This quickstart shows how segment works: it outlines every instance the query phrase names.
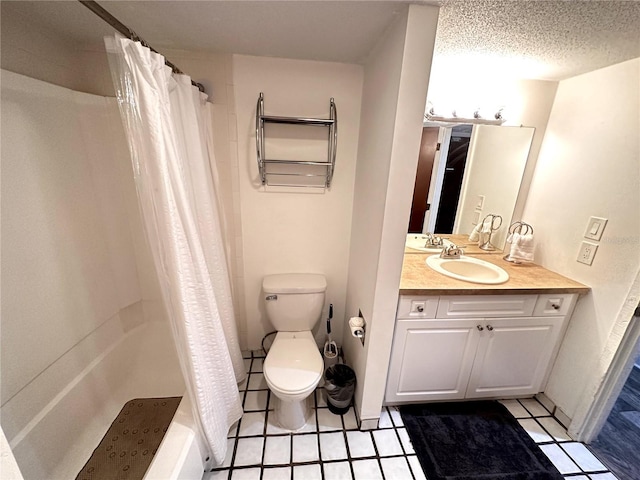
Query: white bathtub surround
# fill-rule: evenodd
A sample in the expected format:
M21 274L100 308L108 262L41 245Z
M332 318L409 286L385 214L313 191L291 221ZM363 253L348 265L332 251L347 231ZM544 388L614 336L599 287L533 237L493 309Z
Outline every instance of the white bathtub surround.
M214 187L212 142L204 118L210 116L207 97L191 85L191 79L184 75L172 75L162 56L135 42L117 36L106 41L119 103L131 152L135 178L143 219L159 278L164 302L168 310L180 362L194 409L196 421L216 464L221 464L225 458L227 446L226 436L230 426L243 414L237 383L245 378L235 322L228 269L224 248L218 201Z
M6 478L10 478L16 480L22 480L23 478L12 451L4 433L0 427L0 470Z
M127 333L143 322L142 300L147 298L139 284L148 274L138 261L137 231L141 231L132 174L121 176L121 166L131 169L115 99L80 93L2 70L2 282L1 355L2 426L25 478L73 478L87 458L80 458L80 439L97 424L100 436L86 441L89 455L128 396L114 405L112 399L128 379L127 362L138 362L138 344L129 343L132 355L121 355L116 368L97 376L86 373ZM171 343L159 347L165 352L155 369L163 374L147 373L146 385L158 383L157 396L183 395L184 386ZM172 360L180 387L168 392L160 386L173 379ZM82 377L87 380L82 387L75 387Z
M26 426L11 439L11 447L25 478L60 480L74 478L89 458L125 402L135 398L179 396L184 395L185 389L177 358L172 347L171 333L168 325L160 322L147 322L117 339L95 360L62 389L60 393L41 409ZM164 445L180 445L176 452L190 452L198 448L194 426L190 435L176 427L172 423L156 455L164 456L172 452L163 451ZM179 465L172 461L169 468L187 471L205 468L202 460L186 453L179 458L184 459ZM190 409L186 413L182 402L173 420L181 425L190 425L188 418L192 416ZM15 397L15 402L30 400L27 391ZM173 478L167 470L155 478ZM50 377L56 374L46 371L40 377ZM180 434L176 439L174 433Z

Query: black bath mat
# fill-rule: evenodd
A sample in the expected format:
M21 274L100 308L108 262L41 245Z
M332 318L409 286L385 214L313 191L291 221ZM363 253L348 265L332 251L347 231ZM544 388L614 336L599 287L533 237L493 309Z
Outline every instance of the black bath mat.
M466 402L426 404L401 406L400 411L410 438L427 478L433 480L563 480L562 476L545 455L504 406L495 401Z
M77 476L75 480L102 480L107 479L130 480L137 480L143 478L180 403L181 397L170 397L166 398L143 398L130 400L126 403L85 465Z

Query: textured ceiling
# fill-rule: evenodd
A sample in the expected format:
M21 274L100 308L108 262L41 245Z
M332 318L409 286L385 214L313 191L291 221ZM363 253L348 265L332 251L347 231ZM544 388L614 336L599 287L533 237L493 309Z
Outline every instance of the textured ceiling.
M102 5L161 52L165 48L201 51L222 52L356 63L363 61L377 40L407 3L441 4L433 72L466 75L496 75L524 78L558 80L640 56L640 1L452 0L407 2L398 1L101 1ZM78 45L101 45L103 36L112 30L76 1L5 1L1 2L3 23L15 15L26 17L41 28Z
M464 69L470 74L482 74L488 72L522 78L560 80L640 56L640 1L579 1L531 0L527 1L465 0L448 0L441 9L436 44L437 67L451 70Z

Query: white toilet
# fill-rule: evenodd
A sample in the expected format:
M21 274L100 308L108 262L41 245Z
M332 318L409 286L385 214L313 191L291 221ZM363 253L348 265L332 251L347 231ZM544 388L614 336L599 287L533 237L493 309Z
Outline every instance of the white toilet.
M265 276L262 284L267 315L277 332L263 365L263 371L266 382L273 395L277 397L274 414L276 423L287 430L298 430L304 426L311 413L311 396L323 375L323 360L311 331L319 320L323 309L327 284L324 276L319 274L279 274Z

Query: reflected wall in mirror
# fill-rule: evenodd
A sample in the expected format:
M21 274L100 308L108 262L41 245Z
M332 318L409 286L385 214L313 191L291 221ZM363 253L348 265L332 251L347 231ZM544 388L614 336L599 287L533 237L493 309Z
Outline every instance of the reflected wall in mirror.
M502 227L492 235L492 244L503 249L506 240L508 226L514 221L512 217L535 129L530 127L514 127L479 125L458 125L454 126L424 126L408 233L419 233L433 232L440 235L449 234L468 236L476 225L488 214L500 215L503 219Z

